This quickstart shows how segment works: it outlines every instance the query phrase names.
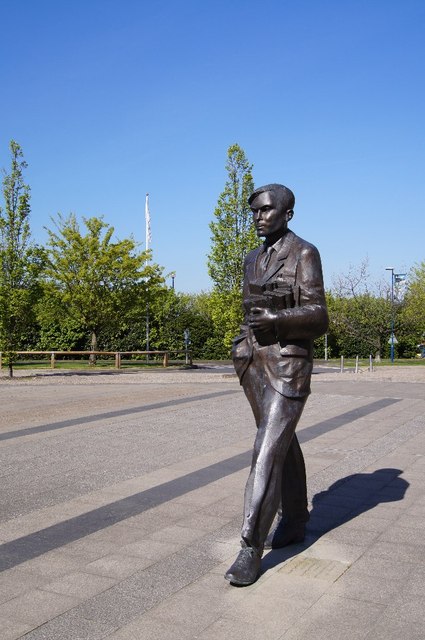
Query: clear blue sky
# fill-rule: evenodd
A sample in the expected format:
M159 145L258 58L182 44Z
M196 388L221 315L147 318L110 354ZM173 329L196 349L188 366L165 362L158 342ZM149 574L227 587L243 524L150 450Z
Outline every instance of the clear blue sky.
M425 258L424 85L425 47L425 2L421 0L190 0L153 2L145 0L1 0L0 79L0 167L9 167L8 146L11 137L21 144L29 167L26 176L32 190L32 231L37 242L44 242L51 215L74 213L79 217L103 215L120 239L132 234L144 244L144 193L150 192L154 260L176 275L176 290L194 292L211 288L205 260L210 246L209 222L226 178L225 167L227 146L237 141L254 165L254 183L282 182L294 190L297 202L291 228L321 250L327 287L335 274L368 257L373 278L388 278L387 265L402 273Z

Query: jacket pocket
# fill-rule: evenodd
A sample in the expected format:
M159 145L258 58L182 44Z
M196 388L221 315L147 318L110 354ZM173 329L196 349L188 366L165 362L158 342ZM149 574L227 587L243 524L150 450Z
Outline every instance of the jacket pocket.
M308 358L309 354L309 349L305 347L297 345L292 344L288 344L281 347L280 351L280 355L282 356L299 357L304 358Z
M234 338L232 346L232 354L233 360L244 360L250 357L252 352L252 346L250 341L247 335L242 334Z
M310 381L313 365L307 358L288 356L290 357L282 357L277 364L276 373L281 386L280 392L287 396L294 397L301 397L307 395L310 391Z

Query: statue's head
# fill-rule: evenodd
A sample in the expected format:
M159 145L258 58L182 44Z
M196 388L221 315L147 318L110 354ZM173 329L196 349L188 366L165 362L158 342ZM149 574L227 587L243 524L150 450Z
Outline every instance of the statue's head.
M293 211L295 204L295 197L292 191L284 185L274 183L259 187L252 193L248 200L248 202L250 205L257 196L262 193L267 192L271 192L274 196L279 204L283 209L287 210L289 209Z
M295 197L292 191L283 185L279 184L269 184L258 188L249 197L248 202L253 213L254 221L258 236L264 236L272 241L276 239L286 231L288 222L292 219L294 211Z

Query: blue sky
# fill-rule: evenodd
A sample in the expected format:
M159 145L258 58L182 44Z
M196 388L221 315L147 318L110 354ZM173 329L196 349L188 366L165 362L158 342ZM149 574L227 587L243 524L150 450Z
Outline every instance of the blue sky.
M130 0L36 0L1 0L0 79L0 167L9 168L9 139L20 142L29 165L25 178L32 188L32 232L38 243L47 240L44 228L58 212L86 217L103 215L120 239L131 234L144 244L144 193L150 192L153 258L168 272L176 271L176 290L194 292L211 288L205 260L210 246L209 222L226 178L225 166L227 147L237 141L254 167L255 185L283 182L296 193L296 207L291 229L318 246L322 256L326 284L329 288L333 276L368 258L373 279L388 278L387 265L402 273L425 258L424 214L425 204L424 130L425 2L421 0L264 0L164 1Z

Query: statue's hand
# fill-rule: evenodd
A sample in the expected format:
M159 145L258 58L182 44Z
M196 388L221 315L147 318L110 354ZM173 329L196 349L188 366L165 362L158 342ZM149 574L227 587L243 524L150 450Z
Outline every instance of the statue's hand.
M257 307L253 307L250 312L248 320L249 325L254 331L258 331L262 332L267 331L274 331L275 323L277 319L277 313L265 308Z

